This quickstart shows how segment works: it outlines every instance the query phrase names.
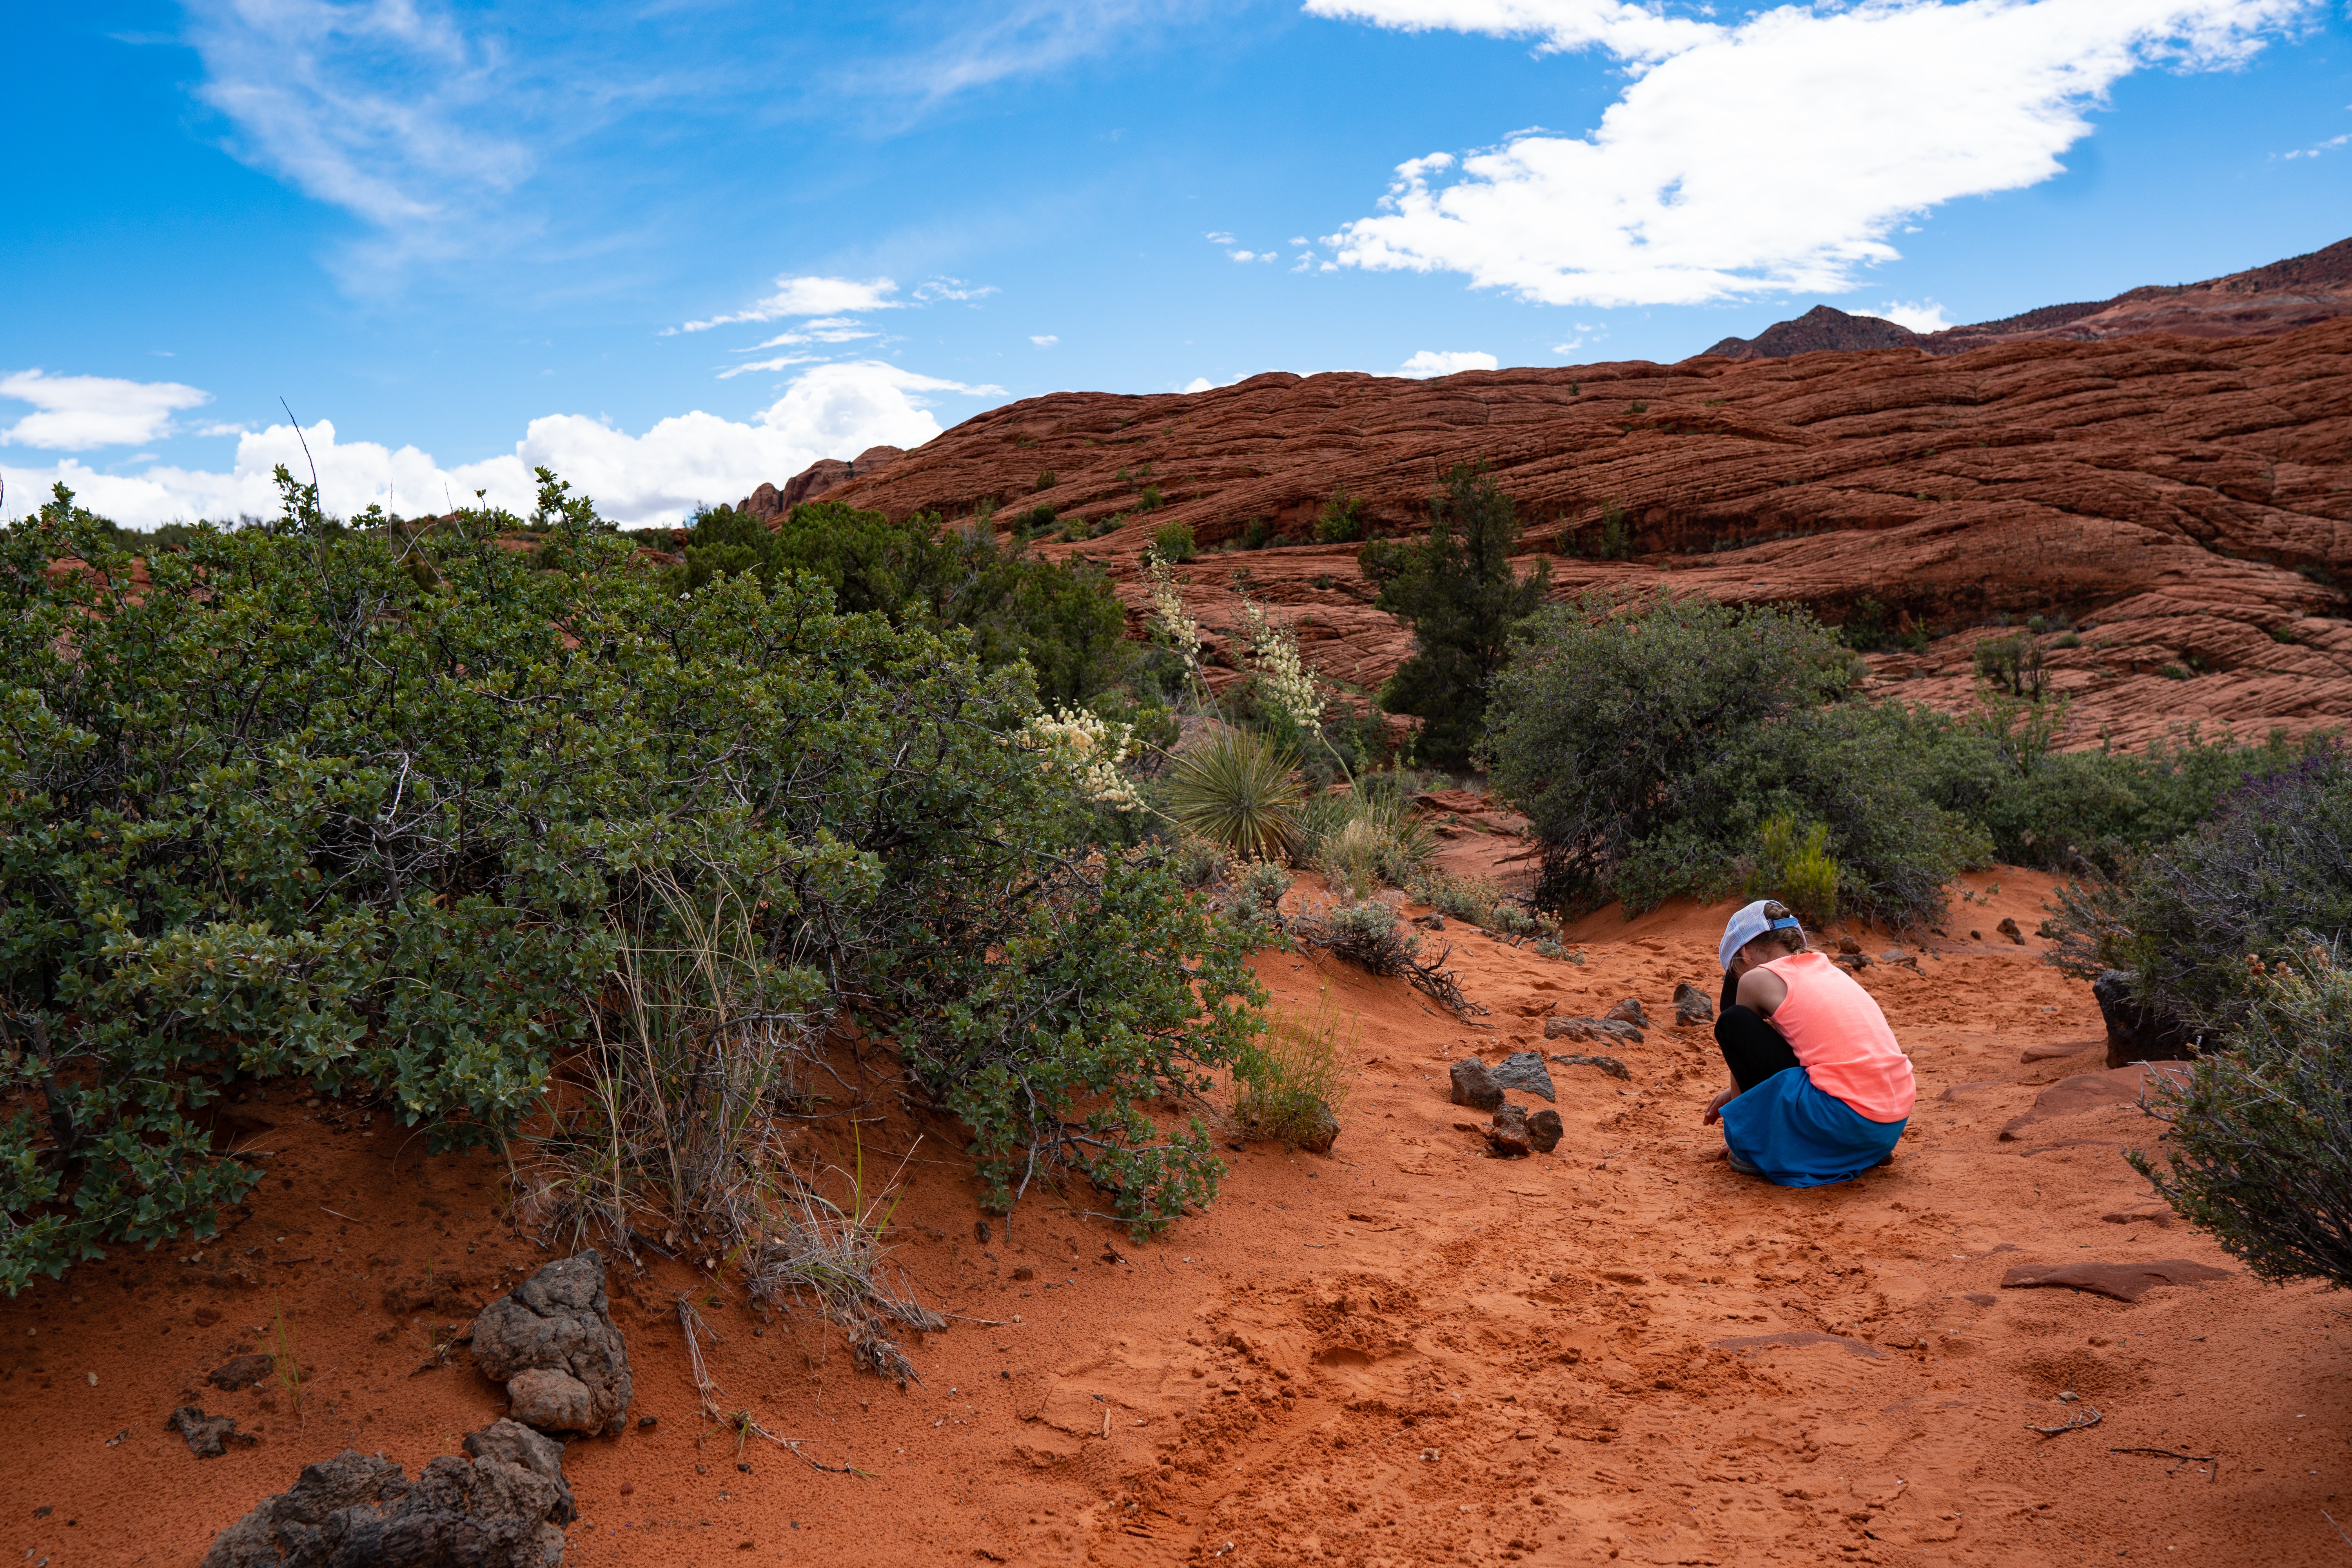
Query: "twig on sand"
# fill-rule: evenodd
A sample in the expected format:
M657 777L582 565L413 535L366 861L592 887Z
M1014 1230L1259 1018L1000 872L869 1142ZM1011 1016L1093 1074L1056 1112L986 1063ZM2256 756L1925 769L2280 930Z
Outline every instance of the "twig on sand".
M2054 1426L2029 1426L2032 1430L2046 1435L2059 1435L2074 1430L2084 1429L2096 1425L2103 1419L2102 1414L2095 1408L2085 1404L2076 1415L2067 1422Z
M2110 1454L2139 1454L2168 1458L2184 1462L2198 1463L2218 1463L2214 1456L2195 1456L2158 1447L2110 1447ZM2177 1464L2167 1472L2173 1473L2179 1469Z
M708 1334L716 1342L720 1336L702 1321L688 1298L681 1294L677 1300L677 1313L689 1353L691 1374L698 1392L702 1415L736 1432L739 1450L743 1440L753 1435L772 1442L821 1472L868 1477L869 1473L846 1465L836 1467L824 1464L803 1452L800 1445L807 1439L787 1439L762 1428L748 1410L727 1411L722 1407L723 1392L709 1374L698 1335Z
M940 1313L947 1318L991 1326L1009 1326L1009 1321L991 1320L970 1317L966 1315L946 1312Z
M2352 1535L2347 1535L2341 1525L2336 1522L2326 1510L2322 1509L2323 1517L2328 1520L2332 1527L2336 1529L2340 1537L2347 1541L2347 1545L2352 1545Z

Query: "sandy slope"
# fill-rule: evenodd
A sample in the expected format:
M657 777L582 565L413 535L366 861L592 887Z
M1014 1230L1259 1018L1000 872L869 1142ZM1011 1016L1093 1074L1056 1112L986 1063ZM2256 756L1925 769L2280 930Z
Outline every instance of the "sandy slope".
M673 1263L614 1283L652 1431L572 1445L566 1460L583 1509L567 1560L577 1564L836 1561L863 1563L2336 1563L2352 1408L2332 1334L2352 1325L2315 1288L2255 1285L2203 1237L2155 1220L2104 1223L2147 1195L2116 1151L2155 1128L2116 1100L2000 1137L2050 1082L2102 1069L2098 1052L2022 1064L2023 1047L2098 1036L2089 994L1996 937L1865 973L1920 1070L1921 1106L1894 1165L1848 1187L1792 1193L1737 1177L1696 1118L1720 1078L1706 1030L1661 1027L1625 1056L1633 1079L1555 1068L1567 1135L1556 1157L1494 1162L1444 1093L1448 1061L1538 1043L1544 1014L1596 1010L1629 994L1663 1019L1676 979L1708 980L1719 910L1589 921L1581 967L1451 929L1466 990L1491 1016L1456 1022L1395 984L1280 952L1259 962L1282 1006L1329 991L1362 1019L1361 1074L1335 1159L1247 1150L1212 1211L1146 1247L1055 1201L1033 1202L985 1245L951 1138L877 1097L866 1152L912 1150L901 1254L927 1297L967 1319L914 1352L927 1384L906 1393L853 1373L840 1350L793 1319L765 1326L722 1293L710 1369L736 1399L841 1476L698 1421L670 1302L694 1278ZM0 1552L30 1563L194 1563L215 1531L307 1462L354 1444L417 1466L499 1408L461 1352L436 1365L427 1333L545 1256L491 1220L500 1167L487 1158L426 1160L394 1130L286 1098L247 1110L277 1174L221 1241L89 1268L0 1307L0 1422L10 1435ZM2160 1258L2233 1268L2221 1283L2156 1289L2134 1303L2000 1285L2017 1263ZM300 1419L285 1394L220 1394L199 1380L282 1310L310 1371ZM188 1398L262 1431L258 1447L198 1462L161 1421ZM2004 869L1989 907L1963 905L1953 933L2013 915L2031 931L2046 881ZM2105 1420L2053 1438L2027 1430L2064 1420L2069 1383ZM2113 1447L2218 1457L2213 1467Z

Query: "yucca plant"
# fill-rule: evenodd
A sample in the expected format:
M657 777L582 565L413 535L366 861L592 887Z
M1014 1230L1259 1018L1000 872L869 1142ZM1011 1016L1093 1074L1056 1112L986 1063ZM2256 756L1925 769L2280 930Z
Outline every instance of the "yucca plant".
M1297 753L1260 734L1228 727L1178 759L1170 777L1170 794L1174 818L1184 831L1213 842L1246 859L1286 858L1298 837L1303 792L1292 774L1297 764Z

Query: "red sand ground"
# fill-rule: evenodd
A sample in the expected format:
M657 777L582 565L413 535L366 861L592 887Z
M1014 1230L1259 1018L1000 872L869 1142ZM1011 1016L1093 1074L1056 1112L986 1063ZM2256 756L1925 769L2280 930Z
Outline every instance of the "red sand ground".
M2148 1196L2116 1151L2156 1127L2113 1099L2000 1137L2047 1083L2103 1068L2098 1050L2022 1064L2024 1047L2100 1035L2089 993L1995 936L1865 972L1919 1068L1920 1104L1895 1164L1847 1187L1782 1191L1732 1173L1698 1112L1721 1079L1708 1032L1664 1025L1625 1055L1633 1081L1555 1068L1568 1133L1556 1156L1496 1162L1445 1091L1450 1059L1540 1045L1541 1017L1636 996L1663 1022L1675 980L1710 981L1721 910L1686 908L1586 923L1581 967L1452 926L1454 964L1489 1017L1456 1022L1409 990L1328 962L1268 952L1258 966L1284 1008L1330 994L1361 1017L1360 1072L1333 1159L1250 1148L1213 1209L1148 1246L1048 1197L979 1243L970 1182L946 1128L927 1128L909 1165L899 1254L926 1299L967 1319L913 1351L926 1383L905 1393L862 1374L803 1317L765 1326L723 1289L710 1370L731 1394L840 1476L698 1420L672 1300L711 1286L676 1264L612 1280L652 1431L572 1444L566 1463L583 1509L566 1561L582 1565L823 1560L867 1563L2340 1563L2352 1402L2331 1337L2352 1324L2316 1287L2257 1285L2201 1236L2158 1218L2105 1224ZM279 1094L253 1111L273 1175L222 1238L92 1266L0 1306L0 1429L10 1435L0 1552L28 1563L194 1563L215 1532L309 1462L356 1445L416 1468L499 1412L499 1394L457 1353L437 1365L429 1334L548 1256L493 1222L503 1168L490 1157L427 1159L402 1130ZM2232 1269L2221 1283L2152 1290L2135 1303L2000 1285L2014 1264L2186 1258ZM266 1336L281 1310L307 1371L304 1396L200 1388L206 1370ZM162 1422L183 1401L235 1415L261 1444L200 1462ZM2000 869L1989 903L1958 905L1951 931L2038 921L2045 879ZM2054 1402L2069 1385L2105 1419L2056 1437L2035 1435L2083 1407ZM903 1152L918 1131L895 1107L866 1137Z

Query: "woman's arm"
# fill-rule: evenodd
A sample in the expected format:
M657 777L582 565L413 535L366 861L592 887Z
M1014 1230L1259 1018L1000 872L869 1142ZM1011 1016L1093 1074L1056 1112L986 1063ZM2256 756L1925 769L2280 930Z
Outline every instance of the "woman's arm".
M1788 994L1787 983L1768 969L1759 965L1739 977L1736 1001L1763 1017L1769 1017L1780 1004L1786 1000Z

